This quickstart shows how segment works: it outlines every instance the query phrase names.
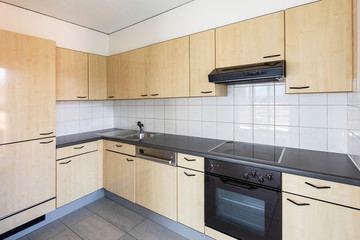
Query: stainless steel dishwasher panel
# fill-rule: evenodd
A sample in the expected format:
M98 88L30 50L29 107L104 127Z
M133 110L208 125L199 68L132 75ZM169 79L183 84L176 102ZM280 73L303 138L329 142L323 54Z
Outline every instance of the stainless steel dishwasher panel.
M136 149L136 157L158 162L165 164L168 164L173 166L177 166L177 156L176 152L152 148L137 146Z

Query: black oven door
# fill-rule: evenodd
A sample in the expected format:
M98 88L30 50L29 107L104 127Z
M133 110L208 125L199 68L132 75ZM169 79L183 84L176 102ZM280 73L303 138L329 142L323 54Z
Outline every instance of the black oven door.
M264 188L251 184L227 178L205 174L205 225L226 234L242 240L281 240L282 236L282 213L281 192Z

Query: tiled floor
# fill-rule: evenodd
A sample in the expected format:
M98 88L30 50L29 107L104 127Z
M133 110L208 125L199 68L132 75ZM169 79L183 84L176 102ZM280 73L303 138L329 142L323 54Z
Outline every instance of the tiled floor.
M20 239L23 240L71 240L132 240L182 240L186 239L178 234L160 225L155 223L120 205L107 198L100 199L41 228Z

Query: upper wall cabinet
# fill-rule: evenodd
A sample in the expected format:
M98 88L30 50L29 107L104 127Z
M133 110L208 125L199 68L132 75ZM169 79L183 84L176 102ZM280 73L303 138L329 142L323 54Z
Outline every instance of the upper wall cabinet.
M120 84L120 60L121 54L111 56L107 57L107 91L108 99L120 99L121 94L120 89L121 91Z
M131 51L121 54L120 59L120 80L121 84L120 95L122 99L128 99L149 98L149 47L145 47Z
M56 74L57 90L56 88L57 96L57 100L85 100L89 99L88 94L88 54L86 53L71 50L59 48L57 48L56 53Z
M55 42L48 40L7 31L0 30L0 133L0 144L15 142L39 138L47 136L55 136L55 52Z
M164 42L150 46L149 51L150 67L149 71L150 83L150 96L153 97L163 98L170 97L189 97L189 36L184 37Z
M228 67L232 66L257 63L270 61L281 60L285 59L284 50L284 11L275 13L233 24L216 29L216 67Z
M89 99L92 100L102 100L107 99L107 58L104 56L103 56L91 54L88 55L89 73Z
M208 75L215 67L215 29L191 35L190 36L190 97L207 96L225 96L227 93L227 86L222 84L209 83L208 79Z
M352 0L323 0L317 2L287 10L285 15L286 25L286 65L287 70L286 77L286 93L293 93L337 92L346 91L352 91Z

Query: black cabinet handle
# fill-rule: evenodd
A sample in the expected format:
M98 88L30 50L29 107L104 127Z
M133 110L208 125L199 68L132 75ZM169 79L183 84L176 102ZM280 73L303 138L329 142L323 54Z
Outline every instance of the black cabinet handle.
M282 55L280 54L274 54L276 55L271 55L265 56L262 58L269 58L278 57Z
M196 174L189 174L185 172L184 173L185 175L189 177L194 176L196 176Z
M77 96L77 98L81 99L86 98L88 97L86 96Z
M50 132L46 133L40 133L40 135L49 135L55 133L53 132Z
M114 98L114 96L110 96L107 98Z
M80 149L81 149L85 146L79 146L81 147L76 147L72 148L77 150Z
M291 89L306 89L311 87L309 86L304 86L300 87L288 87Z
M144 97L148 96L148 94L147 94L143 94L139 96Z
M158 96L160 94L151 94L151 96Z
M304 183L314 188L319 189L329 189L332 187L328 186L317 186L312 184L308 182L306 182Z
M288 198L287 199L287 200L294 204L298 206L308 206L311 204L307 203L298 203Z
M189 159L185 157L184 158L185 160L190 162L191 161L196 161L196 159Z
M208 94L214 92L212 91L201 91L202 94Z
M125 159L129 162L135 161L132 159L127 158Z
M71 162L73 160L70 160L66 162L62 162L59 164L67 164Z
M116 147L122 147L122 145L120 145L116 144Z
M53 140L51 140L47 142L40 142L40 144L48 144L53 142Z

